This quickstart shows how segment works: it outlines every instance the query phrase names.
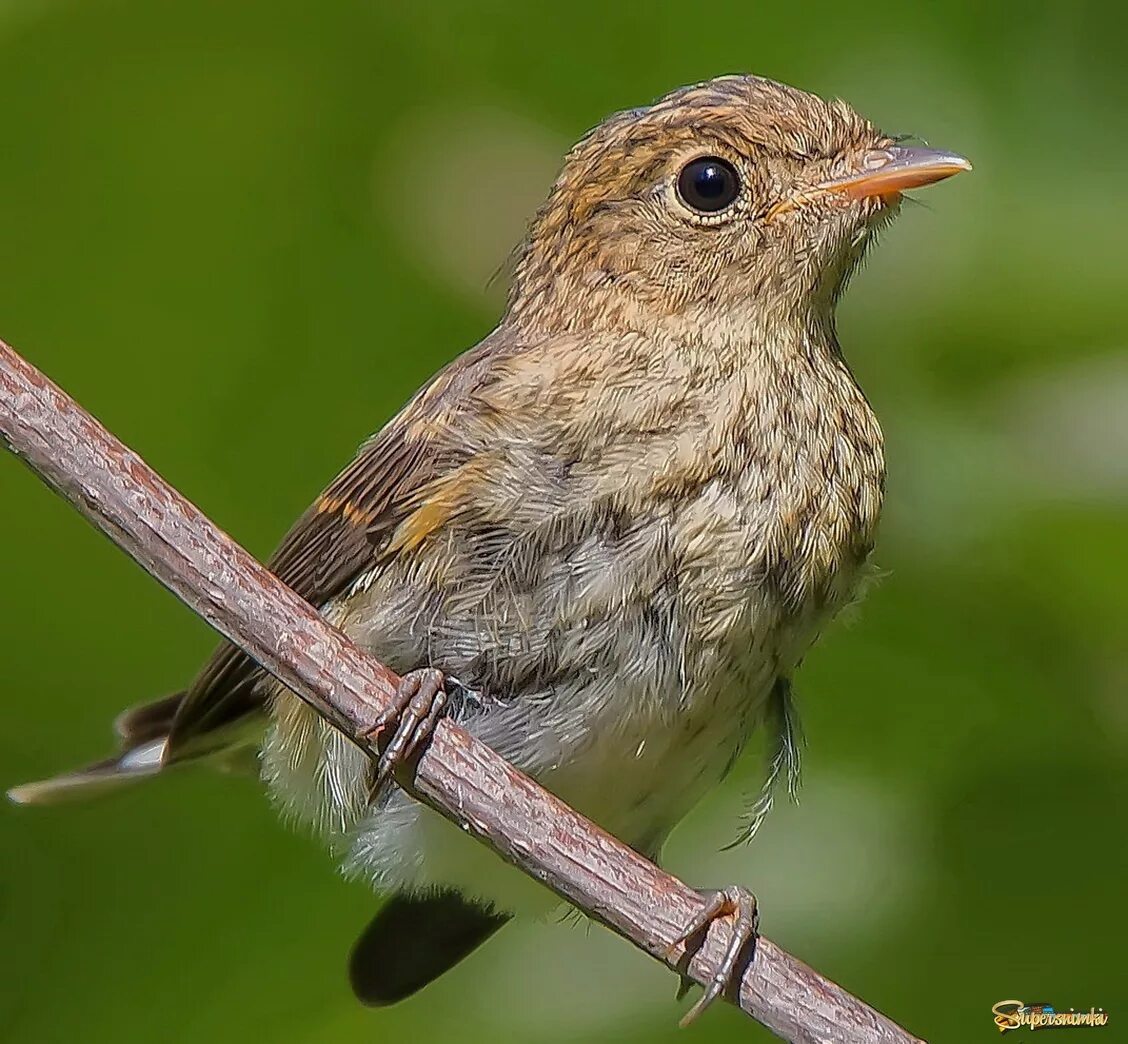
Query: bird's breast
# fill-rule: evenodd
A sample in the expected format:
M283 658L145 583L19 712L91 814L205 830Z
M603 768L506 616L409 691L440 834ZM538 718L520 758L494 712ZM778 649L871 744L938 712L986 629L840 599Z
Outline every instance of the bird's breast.
M870 407L845 368L829 364L789 376L788 381L749 382L738 375L722 390L731 407L704 421L695 468L670 469L661 479L669 485L670 547L680 580L681 610L689 643L698 659L691 673L706 678L718 671L740 672L748 659L773 658L779 673L789 673L823 622L853 597L871 550L881 505L884 471L881 433Z

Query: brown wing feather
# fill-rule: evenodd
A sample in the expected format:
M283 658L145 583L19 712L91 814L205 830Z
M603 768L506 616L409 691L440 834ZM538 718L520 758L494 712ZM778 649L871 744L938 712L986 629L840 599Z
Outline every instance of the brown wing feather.
M450 413L462 402L484 367L476 366L492 353L489 340L454 362L419 393L397 417L369 441L292 528L268 563L272 571L307 601L320 608L347 590L362 574L377 564L397 524L417 506L419 490L465 460L447 439L440 444L433 435L438 428L449 432ZM213 654L180 704L169 735L169 754L178 757L207 745L206 736L263 707L260 665L231 644L224 644Z

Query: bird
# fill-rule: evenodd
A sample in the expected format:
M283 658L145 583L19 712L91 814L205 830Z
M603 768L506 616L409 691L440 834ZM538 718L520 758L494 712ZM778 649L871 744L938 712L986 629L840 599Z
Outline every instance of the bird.
M403 676L374 761L232 644L222 644L186 689L118 716L119 752L95 765L9 791L14 802L33 804L92 794L194 763L255 766L281 816L319 836L347 871L386 897L350 955L349 974L359 1000L380 1007L410 997L487 940L515 915L551 910L556 898L402 791L394 779L447 716L599 825L655 861L671 829L728 774L753 734L763 734L767 753L763 784L741 832L752 837L781 787L797 788L801 742L792 677L825 624L858 596L869 573L885 483L883 432L838 343L834 311L847 283L907 192L971 168L966 158L887 135L845 103L742 73L678 88L649 105L613 114L573 146L516 254L505 312L493 332L433 376L357 453L286 535L268 566L346 635ZM718 918L731 919L732 942L688 1020L726 991L757 931L756 897L736 885L714 890L678 942L687 942Z

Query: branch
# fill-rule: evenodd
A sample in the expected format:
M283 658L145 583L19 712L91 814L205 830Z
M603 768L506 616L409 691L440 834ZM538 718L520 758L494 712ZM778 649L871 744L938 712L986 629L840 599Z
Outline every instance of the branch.
M375 743L365 738L396 690L397 676L354 644L225 534L53 383L0 340L0 433L11 451L162 584L371 755L378 754ZM660 961L704 985L722 957L729 937L728 925L717 921L689 961L680 946L671 957L667 948L702 907L701 896L575 812L451 721L442 721L406 787L410 793L494 849L502 857ZM761 938L731 1000L781 1038L799 1044L923 1044L914 1037L765 938Z

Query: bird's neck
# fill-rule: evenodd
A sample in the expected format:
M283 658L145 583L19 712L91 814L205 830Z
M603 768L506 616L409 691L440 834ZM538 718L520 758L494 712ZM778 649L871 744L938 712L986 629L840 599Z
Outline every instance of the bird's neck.
M669 345L671 350L693 359L697 366L719 373L742 372L751 379L760 374L766 378L800 369L817 372L827 369L845 372L846 366L836 334L833 312L830 308L815 310L797 307L787 300L749 298L727 303L702 302L689 305L640 324L640 331L648 329L653 337Z
M662 311L642 307L636 299L621 299L617 309L572 313L564 330L531 313L508 316L499 331L509 343L520 345L529 365L517 367L516 384L531 389L544 409L558 402L562 425L600 434L592 440L603 446L608 438L653 442L659 432L684 442L701 458L694 467L706 468L719 448L760 445L777 447L778 466L786 470L797 460L810 455L812 445L833 447L839 425L851 428L846 436L873 450L875 476L881 477L881 435L876 421L839 348L831 308L802 311L785 303L751 297L724 305L705 300Z
M518 332L519 339L533 342L565 337L646 339L698 365L727 372L773 364L781 367L798 357L838 367L844 366L835 333L833 296L802 293L790 286L775 288L761 287L746 295L675 294L670 287L656 288L647 281L637 285L617 280L582 279L566 274L554 280L525 280L517 284L503 325Z

